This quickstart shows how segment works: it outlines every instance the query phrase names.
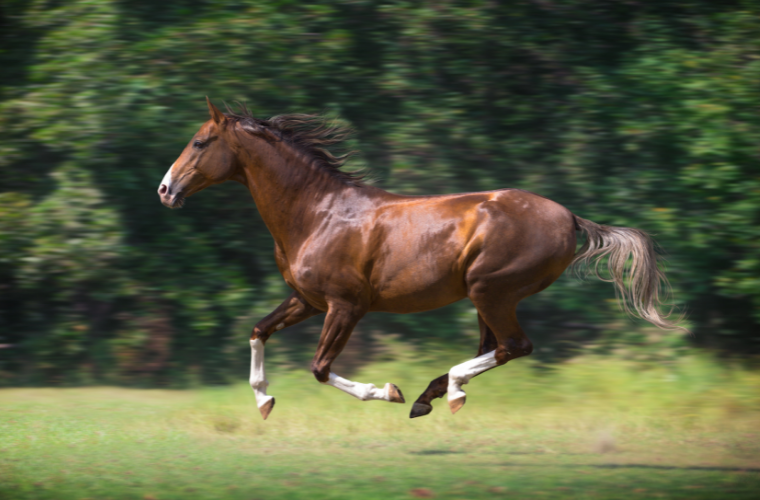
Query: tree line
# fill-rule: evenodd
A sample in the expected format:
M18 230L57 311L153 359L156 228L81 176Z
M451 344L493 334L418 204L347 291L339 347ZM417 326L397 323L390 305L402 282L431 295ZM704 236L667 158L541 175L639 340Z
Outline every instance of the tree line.
M8 0L0 13L0 132L0 384L144 381L175 384L192 376L208 382L223 381L247 362L245 341L251 327L288 293L274 265L271 239L245 189L226 183L198 194L180 211L166 210L154 193L162 176L207 115L205 95L218 104L243 102L260 118L289 112L324 113L351 124L356 133L350 145L361 153L350 168L365 167L376 184L399 193L428 194L514 187L537 192L598 223L639 228L651 233L662 247L676 308L685 312L695 336L687 341L702 347L744 354L760 351L760 119L760 5L754 1L686 1L632 2L605 0L445 1L262 2L77 0ZM527 334L557 355L581 345L646 344L651 332L618 311L611 285L566 277L523 304L520 313ZM395 332L416 341L469 346L476 326L470 306L463 303L429 315L368 317L367 338Z

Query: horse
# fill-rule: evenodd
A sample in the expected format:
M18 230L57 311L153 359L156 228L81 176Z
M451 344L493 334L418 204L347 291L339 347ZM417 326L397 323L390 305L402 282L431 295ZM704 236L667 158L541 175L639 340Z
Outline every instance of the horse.
M222 112L206 98L211 118L202 125L166 173L157 191L165 207L180 208L187 198L209 186L233 180L247 187L263 220L273 238L276 265L293 294L254 327L250 337L251 357L250 381L262 417L266 420L276 401L267 392L263 346L273 333L322 313L326 314L311 370L316 379L360 399L406 403L400 388L389 382L382 388L342 378L330 370L333 362L342 351L359 320L369 312L412 313L436 309L468 297L476 308L481 340L475 358L452 367L449 372L435 379L411 406L410 419L431 413L431 400L446 396L452 414L461 409L467 398L462 386L479 374L532 352L533 347L517 320L516 307L520 301L547 288L572 264L591 266L599 278L613 282L625 310L663 329L679 329L677 322L657 310L662 303L660 289L668 285L650 237L639 229L600 225L577 216L563 206L540 195L519 189L423 196L396 195L362 181L362 175L340 169L350 155L332 153L330 148L345 141L351 130L320 115L289 114L265 120L253 117L243 105L239 112ZM576 253L577 232L587 239ZM606 258L608 274L600 274L600 263Z

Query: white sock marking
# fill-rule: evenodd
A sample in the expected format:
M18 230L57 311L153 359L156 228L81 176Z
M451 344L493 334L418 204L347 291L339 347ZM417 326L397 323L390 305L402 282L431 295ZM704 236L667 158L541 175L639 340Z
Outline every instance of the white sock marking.
M377 388L374 384L365 384L348 380L330 372L329 379L326 384L337 388L363 401L372 400L379 400L390 401L388 386L382 389Z
M249 382L254 392L258 407L260 408L274 397L266 395L266 389L269 384L265 376L264 361L264 343L258 338L250 341L251 349L251 366Z
M495 350L455 366L449 371L448 398L449 401L465 396L461 386L468 383L473 377L497 365L495 357Z

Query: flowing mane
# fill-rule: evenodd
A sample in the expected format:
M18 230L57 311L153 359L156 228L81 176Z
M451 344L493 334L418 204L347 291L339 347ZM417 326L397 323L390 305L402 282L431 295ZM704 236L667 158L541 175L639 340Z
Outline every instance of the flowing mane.
M314 114L285 114L272 117L266 120L253 117L244 104L240 106L239 112L235 113L228 107L225 116L233 122L239 124L240 128L253 135L269 135L290 145L309 159L311 163L336 178L346 183L361 186L366 173L359 171L345 171L340 168L357 152L352 150L342 150L333 147L343 143L354 133L351 128L322 115Z

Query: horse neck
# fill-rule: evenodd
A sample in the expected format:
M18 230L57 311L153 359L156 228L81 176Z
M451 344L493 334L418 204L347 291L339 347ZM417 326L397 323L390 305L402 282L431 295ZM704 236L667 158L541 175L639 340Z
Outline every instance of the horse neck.
M241 149L238 153L238 157L243 167L247 185L259 212L278 246L284 251L294 248L310 234L317 221L317 214L334 200L348 195L358 188L349 185L313 164L306 156L296 151L289 145L281 141L271 141L244 133L240 133L246 136L241 142Z

